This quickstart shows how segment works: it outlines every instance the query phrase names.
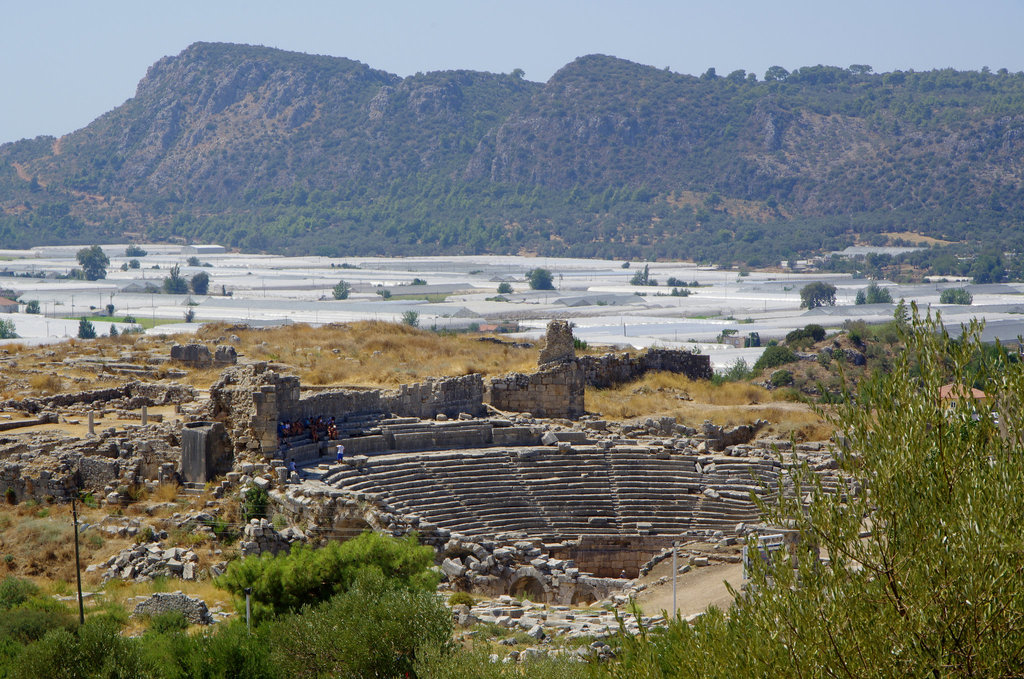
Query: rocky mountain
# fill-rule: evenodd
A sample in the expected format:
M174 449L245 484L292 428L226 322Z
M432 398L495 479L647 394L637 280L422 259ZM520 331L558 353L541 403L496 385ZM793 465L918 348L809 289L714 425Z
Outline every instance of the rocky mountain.
M132 99L75 133L0 145L0 246L123 240L125 232L146 238L213 241L244 249L331 254L402 254L414 252L529 252L617 257L681 257L755 265L856 243L886 244L929 237L968 251L1017 249L1024 206L1024 74L942 71L872 74L867 66L770 69L765 81L747 73L682 75L600 55L578 58L541 85L514 75L449 70L400 78L351 60L239 45L198 43L151 66Z

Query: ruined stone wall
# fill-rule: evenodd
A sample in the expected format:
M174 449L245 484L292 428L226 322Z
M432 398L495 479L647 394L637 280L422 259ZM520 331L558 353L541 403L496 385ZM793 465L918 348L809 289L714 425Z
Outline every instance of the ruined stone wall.
M277 435L276 430L280 405L288 406L299 400L299 381L297 377L280 375L269 369L265 361L226 369L210 390L209 418L223 423L237 455L247 451L269 453L277 448Z
M476 416L483 413L484 389L482 375L472 374L467 376L443 378L429 378L422 382L404 385L395 390L351 389L318 393L286 404L278 403L279 417L283 419L297 419L320 416L324 417L381 413L390 413L398 416L431 419L442 413L452 418L464 412Z
M32 499L39 501L68 500L79 490L93 491L97 496L110 494L119 488L145 485L153 487L160 482L178 480L174 471L179 456L178 437L173 424L154 423L144 427L136 426L130 431L111 428L98 431L96 435L83 440L54 431L17 435L0 441L0 497L4 501L21 501Z
M553 557L573 560L581 569L600 577L616 578L624 571L627 578L636 578L642 566L650 559L651 555L666 547L671 546L673 539L667 536L581 536L579 540L551 546L551 553Z
M712 373L709 356L692 353L688 351L652 348L641 354L632 356L628 353L620 354L611 353L600 356L583 356L576 359L584 371L586 384L598 388L608 388L620 384L637 380L648 372L662 371L685 375L691 379L711 379Z
M584 374L578 363L574 361L555 364L531 374L514 373L491 380L489 387L489 403L499 410L515 412L528 412L538 417L576 419L585 413L584 394L585 389Z
M111 404L116 401L125 401L121 405L128 408L134 408L172 403L187 403L196 399L198 393L192 386L175 384L164 385L132 381L121 386L87 391L63 393L45 397L0 402L0 409L37 413L49 409L64 408L80 404Z
M478 374L445 378L430 378L420 383L409 384L393 390L365 389L343 389L321 392L302 398L298 377L277 375L262 362L227 370L211 389L210 418L224 423L237 453L248 451L272 454L278 446L277 422L322 416L339 418L382 413L427 419L443 414L453 418L464 412L476 416L483 414L484 388L482 376Z

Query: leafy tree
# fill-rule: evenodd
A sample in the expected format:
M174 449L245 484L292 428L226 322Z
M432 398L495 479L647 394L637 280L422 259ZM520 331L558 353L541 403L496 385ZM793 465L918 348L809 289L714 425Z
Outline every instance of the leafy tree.
M190 285L192 292L198 295L206 295L209 289L210 277L206 272L198 272L190 278Z
M97 280L106 278L106 268L109 264L109 259L98 244L93 246L79 250L76 255L77 260L81 266L87 280Z
M386 300L391 298L392 294L390 290L385 288L381 288L376 290L376 294L380 296L382 299Z
M776 65L768 68L764 76L764 81L780 81L784 80L789 76L789 72L781 66Z
M554 289L553 282L553 276L550 270L542 268L534 268L528 272L527 276L530 288L536 290L549 290Z
M812 309L823 306L834 306L836 302L836 286L826 283L817 281L806 285L800 290L801 302L801 308L805 308Z
M333 287L333 295L334 299L339 300L347 299L351 291L351 287L349 283L342 279Z
M79 322L77 337L81 339L92 339L97 337L97 332L92 322L85 318L81 318Z
M657 286L658 284L657 280L650 278L649 271L649 265L645 264L644 269L635 273L630 280L630 285L641 286Z
M186 264L191 267L197 267L201 266L201 262L197 256L191 256L186 259Z
M509 294L513 293L513 289L512 285L508 282L503 282L498 285L497 289L497 293L502 294Z
M415 536L399 539L367 531L356 538L342 543L331 542L318 550L299 545L293 547L290 553L282 553L275 556L265 553L259 557L231 562L226 573L216 580L216 585L236 596L244 607L244 589L251 586L253 603L258 614L279 614L297 610L304 605L321 602L352 587L360 573L377 573L395 580L396 584L409 589L433 592L438 577L431 569L434 553L432 548L418 545Z
M25 313L30 314L38 314L41 312L39 300L29 300L26 304Z
M128 268L133 269L139 269L141 265L139 261L136 259L131 259L128 263Z
M418 327L419 323L419 313L413 310L406 310L402 315L402 324L411 327Z
M868 285L866 289L859 290L855 299L855 303L859 305L863 304L892 303L893 299L890 291L877 285L877 283L873 282Z
M973 295L965 288L947 288L942 291L940 295L940 303L947 304L970 305L973 301Z
M0 339L14 339L18 337L13 320L8 319L0 320Z
M169 276L164 278L163 283L163 289L166 294L186 294L189 288L188 283L184 277L180 273L180 267L176 264L170 269Z
M856 394L848 391L840 405L823 413L836 428L843 445L834 458L844 478L841 492L824 487L807 465L796 465L793 493L785 493L777 507L769 507L768 521L793 528L800 546L791 555L780 552L770 563L753 558L750 582L741 601L726 616L714 609L691 625L677 618L663 633L624 638L613 677L711 677L774 676L784 666L792 676L822 677L931 676L1018 676L1022 665L1024 593L1024 555L1015 529L1024 518L1024 445L1024 422L1014 416L1024 405L1024 364L999 349L985 351L979 323L971 323L960 340L951 339L938 319L920 318L915 310L903 352L896 356L891 374L879 374L858 383ZM983 387L987 397L983 405L970 398L945 401L936 397L943 384Z
M139 246L135 244L129 244L126 248L124 254L125 257L134 258L147 256L148 252Z

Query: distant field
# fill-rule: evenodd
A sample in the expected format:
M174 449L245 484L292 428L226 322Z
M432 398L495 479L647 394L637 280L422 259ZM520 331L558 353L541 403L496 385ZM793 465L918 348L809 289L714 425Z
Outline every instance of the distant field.
M389 298L391 300L425 300L432 303L440 303L446 301L447 295L443 293L434 293L432 294L414 294L394 295Z
M160 325L176 323L181 322L178 320L161 318L157 319L140 317L135 317L135 321L127 321L123 319L126 317L108 316L89 316L83 317L71 316L67 316L63 319L70 320L79 320L79 318L85 318L90 321L108 322L117 323L130 323L141 326L142 328L147 329Z

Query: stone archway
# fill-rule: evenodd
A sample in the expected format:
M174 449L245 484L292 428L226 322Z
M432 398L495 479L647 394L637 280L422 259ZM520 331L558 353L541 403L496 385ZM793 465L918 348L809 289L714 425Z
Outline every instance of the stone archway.
M597 599L589 588L585 590L581 588L577 588L573 593L570 601L570 605L575 606L588 606L598 600Z
M532 567L524 567L517 570L508 585L508 594L514 597L524 596L529 600L540 603L546 602L551 588L546 585L544 575Z

